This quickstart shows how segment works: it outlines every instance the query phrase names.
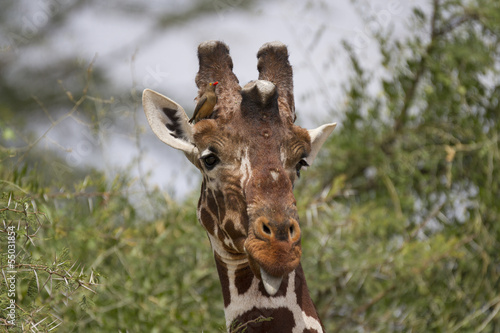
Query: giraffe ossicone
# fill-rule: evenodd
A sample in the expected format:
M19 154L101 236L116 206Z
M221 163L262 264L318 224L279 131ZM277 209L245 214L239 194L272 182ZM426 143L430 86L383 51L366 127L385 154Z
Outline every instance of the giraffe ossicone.
M199 89L198 98L202 96L209 82L219 81L216 92L218 98L213 113L193 125L188 122L189 118L181 106L167 97L148 89L143 91L143 106L150 126L159 139L171 147L181 150L203 175L197 214L200 223L206 230L211 243L222 289L226 322L229 331L235 323L243 324L249 332L323 332L323 327L310 297L301 263L301 233L293 186L302 168L312 164L320 148L335 127L334 123L321 126L313 130L306 130L294 124L296 118L293 91L293 75L286 46L279 42L265 43L257 53L259 78L241 87L232 69L233 65L228 46L218 40L201 43L198 48L199 68L195 81Z

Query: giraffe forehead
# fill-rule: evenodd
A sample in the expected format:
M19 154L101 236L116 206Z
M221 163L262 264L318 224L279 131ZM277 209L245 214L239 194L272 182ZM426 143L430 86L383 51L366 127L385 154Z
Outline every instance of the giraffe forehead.
M246 123L241 121L241 118L229 123L219 124L213 120L205 120L196 124L194 128L194 140L196 145L201 152L209 149L221 155L225 155L229 158L235 158L239 160L244 157L254 160L259 160L252 164L256 166L263 163L263 159L274 158L283 161L290 156L306 155L309 153L311 144L307 130L295 125L282 123L252 122Z

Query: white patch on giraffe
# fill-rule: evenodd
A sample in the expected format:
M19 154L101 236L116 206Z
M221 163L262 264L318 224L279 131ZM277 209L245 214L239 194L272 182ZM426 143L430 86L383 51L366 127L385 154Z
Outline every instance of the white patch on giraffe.
M206 179L208 180L205 182L206 186L206 190L216 191L219 187L219 182L220 182L218 178L217 178L213 180Z
M232 255L225 250L222 246L221 243L217 237L215 237L209 233L208 234L209 238L213 252L217 253L217 254L228 266L235 265L236 268L239 265L244 264L248 262L248 259L244 256L238 256Z
M280 159L283 165L285 164L286 158L286 149L283 148L283 146L280 146Z
M314 318L306 315L305 312L302 311L302 317L305 324L305 327L309 329L314 329L319 332L323 332L321 324Z
M209 149L205 149L204 151L200 153L200 158L203 158L213 154L213 152Z
M235 249L236 249L236 247L233 241L230 237L225 237L224 240L224 244L229 247Z
M239 295L235 283L235 272L238 266L233 264L228 266L228 271L230 298L230 303L225 309L226 327L230 327L231 323L239 316L249 311L255 306L271 309L282 308L287 308L292 312L295 323L292 333L300 333L307 329L315 329L318 333L323 333L321 325L317 320L306 315L297 303L297 297L294 290L295 272L290 273L286 292L285 296L271 297L267 295L263 295L259 289L259 280L254 276L250 287L245 294Z
M279 172L273 170L271 171L270 172L270 173L274 181L277 181L279 177Z
M252 171L250 162L248 154L248 147L246 147L241 158L240 168L241 182L241 188L244 189L247 182L250 178L252 175Z

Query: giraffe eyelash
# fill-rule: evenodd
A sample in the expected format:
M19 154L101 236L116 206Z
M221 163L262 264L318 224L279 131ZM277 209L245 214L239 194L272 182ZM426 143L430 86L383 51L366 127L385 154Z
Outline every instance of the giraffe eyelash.
M300 177L300 172L303 168L305 170L309 165L305 159L306 158L303 158L297 163L296 168L296 174L299 179Z
M211 149L206 149L201 155L199 159L203 162L204 167L209 171L215 168L215 167L220 161L220 160L217 156Z

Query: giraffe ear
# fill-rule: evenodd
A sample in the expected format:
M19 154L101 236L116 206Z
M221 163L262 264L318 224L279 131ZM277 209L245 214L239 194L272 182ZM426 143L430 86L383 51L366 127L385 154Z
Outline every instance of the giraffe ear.
M198 150L193 143L192 126L188 121L188 117L182 107L172 100L150 89L144 89L142 98L143 106L147 120L153 131L159 139L168 145L176 149L182 150L192 162L197 155Z
M311 153L307 156L306 160L309 165L313 165L312 164L318 153L323 144L334 129L336 127L337 123L333 123L329 124L326 124L312 130L308 130L311 140Z

